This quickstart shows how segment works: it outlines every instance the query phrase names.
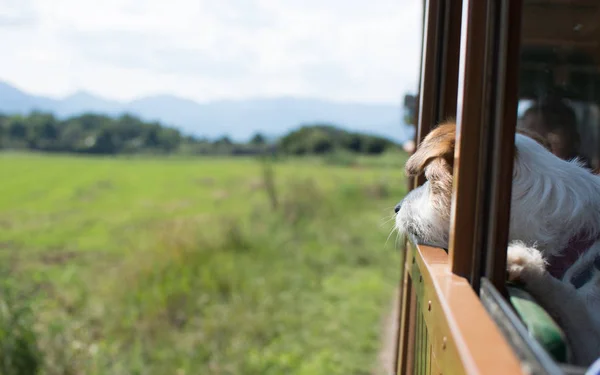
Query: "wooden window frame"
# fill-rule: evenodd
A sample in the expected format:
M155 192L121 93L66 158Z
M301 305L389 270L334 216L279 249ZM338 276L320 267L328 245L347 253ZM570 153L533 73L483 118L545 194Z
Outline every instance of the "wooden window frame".
M424 246L408 244L402 275L401 309L398 340L396 374L402 374L448 368L458 373L521 373L519 360L478 297L481 277L486 277L499 291L504 292L505 273L509 223L511 191L515 128L516 124L520 27L521 0L470 0L456 1L426 0L425 5L416 144L438 123L450 117L456 117L457 126L449 252ZM426 312L434 308L443 313L428 321ZM423 183L423 177L415 179L414 188ZM493 356L485 355L491 345L495 348ZM452 302L456 295L460 295L460 303ZM461 305L471 306L468 310L460 309ZM415 347L415 339L420 337L419 346ZM444 345L439 341L443 335Z
M429 131L438 123L446 119L456 117L459 57L458 53L460 42L460 22L455 21L461 17L462 7L462 0L423 0L423 4L421 59L421 70L419 78L419 89L416 115L415 148L419 144ZM398 326L395 355L395 372L398 372L400 347L408 348L405 342L404 346L401 341L402 334L401 328L406 320L412 320L407 315L410 309L405 308L410 304L410 289L408 271L402 265L398 302L400 306L398 317ZM422 175L408 181L409 189L415 188L425 182Z
M424 9L422 40L421 71L419 85L416 138L415 145L416 147L435 125L446 119L456 117L456 112L459 58L458 52L460 43L460 22L455 21L461 18L462 0L423 0ZM424 181L423 176L418 176L415 180L414 187L421 185Z
M465 0L463 8L463 20L461 36L461 61L459 80L454 178L449 251L452 272L468 279L475 290L479 291L481 276L487 277L498 290L504 293L506 261L510 212L510 207L514 153L514 136L516 127L520 36L520 17L522 10L522 0Z

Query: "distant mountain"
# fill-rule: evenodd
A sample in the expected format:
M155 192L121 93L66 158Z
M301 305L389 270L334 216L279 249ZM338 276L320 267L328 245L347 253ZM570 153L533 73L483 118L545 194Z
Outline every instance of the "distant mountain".
M58 101L51 99L27 94L5 83L0 82L0 111L5 112L18 113L27 112L34 108L51 108L59 103Z
M191 100L169 95L150 96L127 102L122 102L101 98L85 92L79 92L61 99L54 99L28 94L6 83L0 82L0 112L10 114L27 113L33 110L49 111L62 118L87 112L94 112L115 116L124 113L131 113L147 121L159 121L164 124L180 129L183 133L212 138L228 135L232 139L244 141L258 131L270 136L282 135L303 124L319 122L334 124L344 129L384 136L401 142L412 136L413 128L403 124L402 105L347 103L310 99L286 97L268 99L228 100L200 103Z
M121 102L106 100L95 96L85 92L77 92L57 102L57 104L53 111L56 115L61 117L70 116L74 114L78 114L84 111L91 111L109 114L110 115L114 115L119 114L122 110L122 106ZM0 109L2 109L2 104L0 104Z

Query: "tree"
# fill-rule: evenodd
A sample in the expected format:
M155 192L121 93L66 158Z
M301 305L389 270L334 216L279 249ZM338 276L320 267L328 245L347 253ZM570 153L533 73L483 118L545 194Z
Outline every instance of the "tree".
M266 140L264 136L259 132L258 132L251 138L250 143L251 144L257 146L261 146L265 144L266 142Z
M313 153L318 154L323 154L332 151L334 148L334 142L330 136L325 132L321 130L317 130L313 132L308 140L308 144L309 148Z
M81 125L77 120L69 120L60 125L61 131L59 137L58 143L61 150L66 151L78 151L84 148L84 142L86 134Z
M253 154L266 151L268 142L265 136L259 132L255 133L246 144L236 143L225 135L213 141L182 134L179 130L164 126L158 122L149 123L127 113L116 118L98 114L88 113L61 120L50 113L33 112L27 116L16 115L10 116L0 116L0 148L34 149L50 152L60 151L105 154L136 153L148 151L165 153L182 152L190 154L227 154L232 155ZM295 155L331 153L338 149L358 153L380 153L393 143L383 138L349 132L329 124L303 125L281 138L276 151Z
M383 152L384 152L388 145L389 141L386 140L381 138L372 137L367 141L366 146L365 152L369 154L379 154Z
M5 139L8 138L8 125L7 127L8 120L5 116L1 115L0 116L0 149L4 147Z
M102 129L95 139L95 143L91 148L91 152L95 153L104 154L111 154L115 153L116 149L112 134L108 129Z
M156 148L159 144L159 138L158 134L160 130L160 127L156 125L153 125L146 131L143 137L144 141L143 142L146 147L151 148Z
M178 130L167 128L161 128L158 133L158 141L159 147L163 150L167 152L171 152L176 150L179 146L182 138Z
M347 144L347 148L351 151L356 153L361 152L363 145L363 141L361 136L357 134L354 134L350 136Z
M9 137L14 139L21 140L25 139L27 133L27 129L25 121L21 116L14 116L9 120L8 125L8 131Z
M233 143L228 136L222 136L221 138L217 139L214 143L215 145L220 146L231 146Z
M59 131L57 127L57 122L55 118L52 114L37 112L32 112L26 120L27 124L27 132L26 139L31 148L35 149L48 150L56 147Z

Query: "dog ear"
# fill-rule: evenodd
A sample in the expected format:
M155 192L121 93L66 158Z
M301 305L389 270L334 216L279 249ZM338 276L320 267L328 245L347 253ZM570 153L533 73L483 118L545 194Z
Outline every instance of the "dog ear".
M405 166L405 171L408 176L415 176L421 174L427 166L432 161L438 158L443 158L451 169L453 165L455 144L456 124L452 121L448 121L440 125L431 131L424 139L418 147L414 154L409 158Z

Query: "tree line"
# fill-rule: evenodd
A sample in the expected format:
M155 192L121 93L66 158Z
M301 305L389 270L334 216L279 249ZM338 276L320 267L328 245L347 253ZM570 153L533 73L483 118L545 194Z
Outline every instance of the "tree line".
M212 140L182 134L179 130L165 126L158 122L147 122L130 114L125 114L115 118L100 114L89 113L58 120L53 114L34 111L27 115L0 115L0 149L8 150L31 150L45 152L80 153L109 155L150 153L157 154L170 154L179 153L205 155L227 154L234 155L273 152L296 155L325 154L341 150L365 154L379 154L391 147L398 147L394 143L385 138L358 133L349 132L329 124L317 124L303 126L274 141L268 140L264 135L257 133L246 142L235 142L225 136Z

